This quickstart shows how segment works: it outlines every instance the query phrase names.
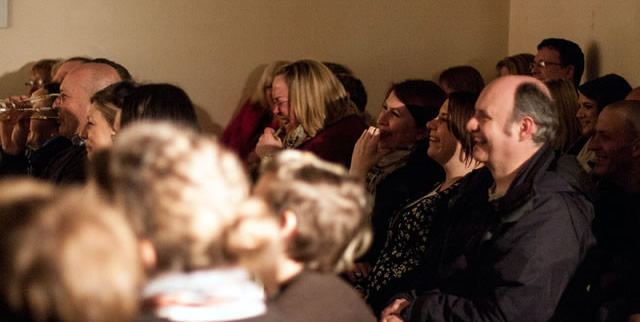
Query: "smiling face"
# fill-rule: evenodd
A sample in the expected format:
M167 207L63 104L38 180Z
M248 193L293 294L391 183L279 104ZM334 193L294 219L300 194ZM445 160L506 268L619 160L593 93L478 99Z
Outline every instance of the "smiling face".
M461 145L455 138L449 129L449 123L448 110L449 100L447 99L443 104L440 109L438 116L434 119L428 122L427 126L429 130L429 147L427 152L430 157L441 165L445 164L455 156L457 151L461 150Z
M385 101L377 119L377 126L380 130L380 137L379 148L392 150L409 147L415 144L417 140L422 138L427 134L423 131L419 131L416 125L413 117L403 102L398 99L393 90Z
M624 115L618 111L605 108L600 114L595 127L595 133L588 147L596 154L595 166L593 168L593 173L599 177L612 176L618 178L623 178L626 174L628 169L632 168L633 159L632 152L633 138L625 132L626 122Z
M576 114L581 126L582 130L582 134L585 136L591 136L595 133L595 129L598 118L599 112L598 107L598 103L594 100L588 98L581 93L579 93L579 108Z
M477 161L484 162L491 168L502 162L510 159L510 150L514 148L518 142L518 127L517 123L512 120L512 115L514 100L515 86L507 81L500 82L500 78L483 90L475 106L475 114L467 124L467 129L472 133L474 140L473 156Z
M69 73L64 79L60 88L60 95L56 100L54 104L58 111L59 121L60 125L59 130L60 135L70 138L79 133L84 128L90 103L90 93L86 86L90 79L89 73L85 70L77 70L79 71Z
M289 88L286 81L285 76L281 74L275 77L272 84L273 108L273 114L279 121L280 125L284 127L286 133L289 133L297 128L299 124L296 118L292 107L289 101Z
M82 136L86 141L85 145L86 147L88 158L91 160L96 151L112 146L112 137L115 133L114 129L109 124L102 113L92 105L88 114L86 127L83 131Z

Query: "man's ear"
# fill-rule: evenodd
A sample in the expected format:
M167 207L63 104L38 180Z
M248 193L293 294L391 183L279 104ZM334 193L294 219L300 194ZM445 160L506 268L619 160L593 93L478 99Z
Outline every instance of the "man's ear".
M575 70L575 67L572 65L567 65L566 68L566 77L569 79L573 79Z
M418 141L423 140L427 138L429 134L429 131L426 126L422 126L424 127L419 127L417 128L416 141Z
M529 116L524 116L519 122L519 134L520 140L526 140L531 138L537 131L538 130L534 120Z
M143 266L145 271L149 271L153 270L157 263L157 255L155 249L153 245L149 239L142 239L138 241L138 246Z
M281 230L282 234L285 238L289 238L295 235L295 234L297 230L297 216L295 213L290 210L286 210L284 213L282 225Z

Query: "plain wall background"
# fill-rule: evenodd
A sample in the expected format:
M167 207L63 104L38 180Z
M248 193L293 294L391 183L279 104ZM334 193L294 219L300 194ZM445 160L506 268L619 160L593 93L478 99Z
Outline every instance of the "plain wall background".
M411 78L435 79L441 70L454 65L469 64L479 69L488 83L495 75L494 64L505 56L525 52L533 53L540 40L547 37L562 37L573 40L582 47L587 57L585 80L613 72L626 78L634 87L640 85L640 0L537 0L412 0L391 2L374 0L317 1L307 0L151 0L77 1L11 0L9 4L9 28L0 29L0 97L22 93L32 63L41 58L63 58L80 55L109 58L124 64L139 81L169 82L183 87L199 108L199 119L207 131L217 133L227 124L235 110L252 90L264 64L274 60L294 60L306 58L343 63L351 68L364 83L369 95L368 111L374 115L378 112L386 89L391 82Z
M282 59L291 60L306 58L344 63L364 82L369 95L368 111L376 116L390 82L411 78L435 79L441 70L454 65L470 64L479 69L488 80L494 76L494 64L507 53L509 0L474 1L464 0L410 1L328 0L185 0L179 1L157 0L76 1L12 0L9 4L9 27L0 31L0 43L4 44L0 56L0 97L26 92L23 83L28 77L31 64L41 58L62 58L81 55L110 58L126 66L138 81L169 82L183 87L199 108L199 117L204 129L215 133L227 124L238 106L255 85L262 67L270 61Z

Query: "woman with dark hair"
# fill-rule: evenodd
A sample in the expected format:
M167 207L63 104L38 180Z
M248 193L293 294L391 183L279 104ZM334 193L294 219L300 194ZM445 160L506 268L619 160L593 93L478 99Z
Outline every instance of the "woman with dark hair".
M443 232L442 217L446 216L449 198L457 192L459 180L479 165L472 157L473 137L466 129L466 124L473 115L477 94L454 92L442 105L438 117L428 122L430 144L427 153L434 160L444 169L445 179L430 186L430 191L421 196L406 203L394 213L389 222L386 242L375 262L369 275L358 284L368 302L378 315L393 295L400 291L411 289L414 284L421 279L420 275L424 271L421 266L430 255L429 246L432 238Z
M137 120L164 120L190 127L200 131L200 128L195 110L191 100L184 90L172 84L159 83L157 84L147 84L138 86L125 100L122 107L120 126L122 128Z
M600 111L606 106L614 102L625 99L626 95L631 91L631 87L627 81L622 77L616 74L610 74L594 79L583 84L578 88L579 94L579 108L576 115L581 125L583 137L569 152L576 155L579 162L588 173L591 173L595 158L595 153L589 150L589 145L591 138L595 133L595 128Z
M484 80L478 70L471 66L456 66L444 70L440 75L438 80L439 84L444 91L448 95L453 92L459 91L463 92L480 93L485 85Z
M442 179L443 172L436 162L429 158L426 152L429 144L427 139L428 133L426 124L437 116L438 109L446 99L446 95L435 82L423 80L408 80L392 85L387 92L385 101L377 119L377 127L371 127L362 134L354 149L350 172L365 181L368 192L375 198L371 219L374 233L373 243L367 255L358 262L350 276L353 282L368 275L368 263L374 262L378 253L384 244L389 217L406 199L421 194L434 183Z

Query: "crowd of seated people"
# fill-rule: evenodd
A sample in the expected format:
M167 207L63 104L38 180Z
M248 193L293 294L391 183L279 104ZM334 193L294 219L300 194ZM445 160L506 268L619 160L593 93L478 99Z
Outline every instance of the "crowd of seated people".
M640 321L640 216L640 87L635 89L621 76L613 72L581 83L585 62L581 47L567 39L549 38L538 43L537 52L505 57L495 65L498 76L486 85L479 71L470 65L444 66L436 82L415 78L391 83L375 121L367 114L367 94L363 83L347 65L312 60L278 61L265 65L254 91L244 100L220 138L202 132L191 97L181 88L168 83L137 83L125 67L105 58L44 59L32 65L28 94L6 98L0 113L0 320L11 321Z

